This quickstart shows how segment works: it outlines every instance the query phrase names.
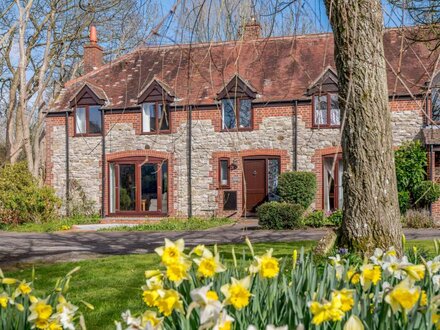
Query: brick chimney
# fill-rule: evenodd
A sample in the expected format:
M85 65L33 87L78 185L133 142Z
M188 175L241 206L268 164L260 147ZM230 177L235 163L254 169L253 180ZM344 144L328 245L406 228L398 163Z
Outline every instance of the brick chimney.
M98 45L98 41L97 34L95 26L90 26L90 42L84 46L84 74L86 74L101 66L103 62L103 49Z
M245 24L243 30L243 34L242 39L245 41L255 40L261 37L261 27L260 23L256 20L255 16L252 16Z

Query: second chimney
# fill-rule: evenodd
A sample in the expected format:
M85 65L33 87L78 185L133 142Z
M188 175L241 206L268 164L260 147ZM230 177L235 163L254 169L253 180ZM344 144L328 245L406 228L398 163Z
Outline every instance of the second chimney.
M90 26L90 42L84 46L84 75L98 68L102 65L103 61L103 49L98 45L98 41L97 34L95 26Z
M255 40L261 37L261 26L254 16L252 16L249 21L246 22L243 29L243 36L242 38L244 41Z

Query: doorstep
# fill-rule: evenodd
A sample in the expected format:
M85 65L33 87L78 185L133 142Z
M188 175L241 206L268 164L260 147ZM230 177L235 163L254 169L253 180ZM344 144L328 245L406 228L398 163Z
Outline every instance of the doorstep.
M137 225L140 224L156 223L166 218L162 217L150 218L144 217L106 217L102 219L101 218L100 224L124 224L122 225L131 224Z
M135 226L138 224L124 223L101 223L97 224L89 224L77 225L73 225L71 229L74 231L96 231L104 229L115 228L124 226L130 227Z

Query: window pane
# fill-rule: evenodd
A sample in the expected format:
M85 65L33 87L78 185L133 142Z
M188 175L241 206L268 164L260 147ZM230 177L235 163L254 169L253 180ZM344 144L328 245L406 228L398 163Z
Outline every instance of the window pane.
M170 126L169 125L169 108L163 105L164 104L159 104L158 106L159 118L160 122L159 124L160 130L169 130Z
M150 112L149 107L150 109L150 104L146 103L143 103L142 106L142 128L143 132L149 132L151 131L150 122Z
M317 125L323 125L327 124L327 97L328 96L325 95L321 96L315 96L314 101L314 107L315 105L314 114L314 124Z
M75 112L75 117L76 125L75 130L76 128L76 133L81 134L87 133L86 132L86 113L85 108L77 108Z
M228 161L226 160L220 160L220 185L224 186L228 185L228 175L229 177Z
M109 180L110 200L110 213L114 213L115 212L116 204L115 191L116 193L115 182L115 172L116 174L115 168L115 164L113 163L111 163L109 169L110 174L109 176Z
M101 133L102 124L100 107L98 106L90 106L89 109L89 132L87 133Z
M268 197L269 201L273 201L278 200L277 187L278 187L279 165L279 159L269 159L268 164Z
M119 168L119 211L134 211L136 208L136 192L135 169L135 165L120 165Z
M141 211L157 211L158 202L157 185L157 165L155 164L148 163L141 166Z
M168 165L166 161L162 163L162 213L167 213L168 211Z
M340 125L340 112L339 108L338 95L336 94L332 94L330 95L331 99L331 108L330 112L331 118L331 125Z
M250 128L251 126L251 100L245 99L244 100L240 100L240 111L239 115L240 123L240 128Z
M440 121L440 90L437 88L436 88L432 90L432 120L435 121Z
M222 100L222 125L223 129L231 129L236 127L236 121L234 107L234 101L229 99L224 99L226 100Z

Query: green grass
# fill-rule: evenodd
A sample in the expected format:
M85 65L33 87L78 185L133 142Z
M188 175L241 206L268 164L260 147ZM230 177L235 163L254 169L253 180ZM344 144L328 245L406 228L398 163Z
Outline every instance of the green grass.
M0 230L15 232L52 232L56 231L69 230L73 225L80 224L90 224L99 223L101 219L99 216L93 216L91 217L78 217L62 218L54 220L39 224L35 223L28 223L17 225L4 225L0 224Z
M61 277L74 268L80 266L80 271L73 275L68 295L68 299L79 306L85 317L86 323L89 330L100 329L115 329L113 321L120 320L120 314L129 308L134 313L143 312L146 308L141 299L141 287L144 283L144 270L157 268L160 260L158 256L154 254L139 255L117 256L73 262L50 264L41 264L35 265L36 278L34 285L38 294L49 292L54 287L56 279ZM274 248L274 256L279 257L288 256L292 254L293 249L299 249L302 245L307 250L311 249L316 242L310 241L302 241L291 243L268 243L254 244L255 253L260 254L270 248ZM230 263L232 259L231 248L234 246L238 260L242 258L244 252L246 258L250 260L250 254L245 244L219 246L219 250L226 263ZM22 279L31 280L32 269L27 269L4 271L6 276ZM89 310L80 303L81 299L96 306L94 310Z
M134 226L121 226L110 228L102 229L99 231L163 231L198 230L203 230L215 227L232 224L236 221L228 218L212 218L208 219L196 218L191 218L187 220L171 218L168 219L163 219L156 223L142 224Z

